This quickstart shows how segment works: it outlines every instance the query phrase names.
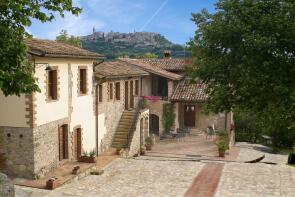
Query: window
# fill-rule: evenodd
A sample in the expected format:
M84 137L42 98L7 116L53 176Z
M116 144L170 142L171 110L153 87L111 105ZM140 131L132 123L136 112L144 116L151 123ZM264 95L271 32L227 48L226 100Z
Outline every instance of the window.
M85 69L79 69L79 90L80 94L87 94L87 70Z
M50 70L52 71L48 71L48 98L52 100L57 100L57 70Z
M115 84L116 92L116 100L120 100L120 82L118 82Z
M113 101L113 83L108 84L111 85L109 87L110 95L109 93L110 97L109 95L111 101L112 99Z
M135 80L135 95L139 95L139 81L137 80Z
M103 89L103 88L101 84L99 86L99 100L98 98L99 102L102 102L103 100L103 91L102 93Z

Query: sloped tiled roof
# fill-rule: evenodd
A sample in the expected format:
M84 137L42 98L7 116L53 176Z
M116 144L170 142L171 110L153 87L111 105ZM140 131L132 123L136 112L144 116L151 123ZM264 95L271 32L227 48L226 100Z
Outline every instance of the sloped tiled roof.
M205 93L206 85L207 84L201 83L192 83L188 80L185 79L180 82L179 83L176 88L171 98L171 101L182 102L204 102L207 98L207 94Z
M78 58L93 59L105 57L103 55L96 53L70 45L55 41L49 40L34 39L30 39L25 41L27 45L29 48L29 53L39 56L44 57L67 57Z
M158 67L167 71L184 71L187 66L191 65L191 61L189 59L171 58L164 58L162 59L138 59L137 61L150 64L151 66Z
M104 62L96 66L96 70L95 71L97 76L100 76L108 78L125 77L134 76L138 76L149 75L149 73L133 65L126 62L121 61L117 60L118 61Z
M167 71L159 67L151 66L150 64L140 61L137 59L136 59L123 58L119 60L122 61L127 62L136 66L143 69L144 70L153 74L157 75L173 80L180 80L184 77L183 76Z

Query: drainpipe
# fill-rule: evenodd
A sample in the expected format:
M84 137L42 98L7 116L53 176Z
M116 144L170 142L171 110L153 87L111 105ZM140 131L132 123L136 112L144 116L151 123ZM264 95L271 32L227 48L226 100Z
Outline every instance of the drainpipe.
M98 143L98 86L99 84L95 82L95 125L96 131L95 129L96 139L96 154L98 157L98 151L99 153L98 148L99 150ZM98 64L94 64L93 68L93 72L95 75L96 66L97 66L103 63L104 61L104 59L101 60L103 61L96 63ZM95 76L94 79L95 81Z

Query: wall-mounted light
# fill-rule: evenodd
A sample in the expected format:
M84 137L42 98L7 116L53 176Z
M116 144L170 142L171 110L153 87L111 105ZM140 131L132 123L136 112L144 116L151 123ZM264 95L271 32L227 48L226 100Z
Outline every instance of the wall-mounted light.
M52 67L47 63L35 63L35 65L41 65L36 68L40 68L45 65L46 67L45 66L45 71L51 71L52 69Z
M51 71L52 69L51 65L50 67L49 64L46 64L45 72L46 71Z

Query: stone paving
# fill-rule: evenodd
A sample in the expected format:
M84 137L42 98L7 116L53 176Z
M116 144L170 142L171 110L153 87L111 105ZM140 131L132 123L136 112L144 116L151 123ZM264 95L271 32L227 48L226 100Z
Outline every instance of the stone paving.
M239 197L295 197L295 167L293 167L286 165L287 155L281 154L270 154L268 148L261 145L242 143L237 143L236 146L240 147L240 153L237 159L241 163L227 163L224 168L218 188L215 197L232 197L230 196ZM277 165L273 165L261 163L250 164L242 163L242 161L247 161L252 160L265 154L265 158L261 162L271 162L279 164Z
M190 186L196 176L203 166L203 164L198 162L178 161L152 161L128 159L117 159L106 168L104 174L100 176L89 176L77 181L64 186L53 191L49 191L18 187L16 187L16 197L42 197L77 196L93 197L100 196L106 197L111 196L182 196Z
M105 197L112 196L183 196L196 182L203 183L196 178L205 168L211 161L206 161L207 163L191 161L179 156L178 154L182 155L180 151L172 158L152 158L151 156L139 157L135 159L125 159L121 158L117 159L107 166L103 175L97 176L89 176L82 179L63 186L53 191L40 190L16 186L16 197L51 197L70 196L97 197L101 196ZM277 197L281 196L286 197L295 197L295 167L288 166L285 164L287 160L287 155L271 154L267 148L260 145L256 145L245 143L237 143L237 147L241 149L237 158L237 162L224 162L222 174L214 197ZM264 161L277 163L279 165L273 165L262 163L248 164L243 162L253 160L265 154ZM194 149L186 146L183 150L192 150ZM170 153L170 149L166 149L165 154ZM184 152L184 156L193 152ZM177 146L180 146L186 143L178 143Z

